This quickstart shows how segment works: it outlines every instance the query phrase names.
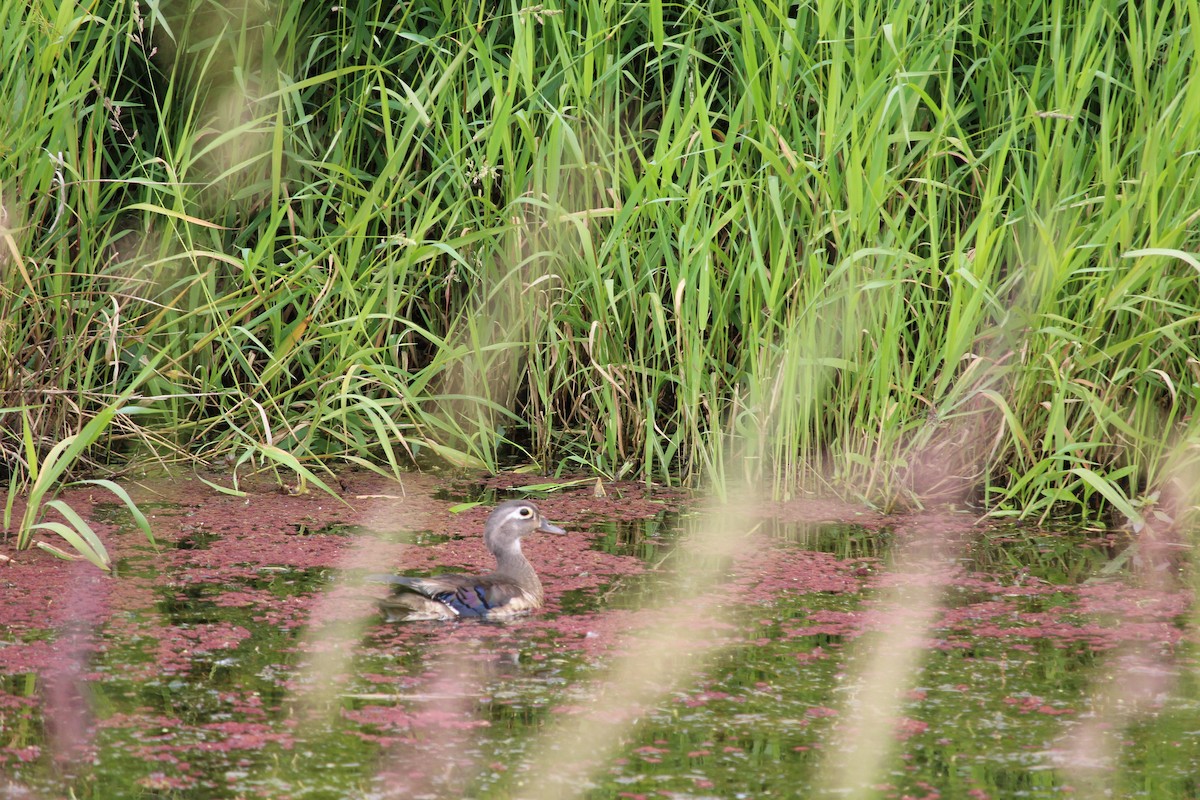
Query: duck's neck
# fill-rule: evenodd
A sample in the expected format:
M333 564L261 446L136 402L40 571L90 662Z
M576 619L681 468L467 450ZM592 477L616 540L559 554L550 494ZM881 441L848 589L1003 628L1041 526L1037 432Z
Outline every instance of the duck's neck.
M512 582L541 601L543 595L543 590L539 579L531 564L525 557L521 549L519 541L515 541L509 546L494 552L497 562L497 567L494 573L496 577Z

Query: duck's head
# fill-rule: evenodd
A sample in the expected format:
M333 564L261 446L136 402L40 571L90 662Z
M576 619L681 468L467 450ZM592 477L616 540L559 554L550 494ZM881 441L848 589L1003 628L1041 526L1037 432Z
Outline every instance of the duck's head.
M487 547L494 553L514 547L519 548L520 539L534 532L565 534L565 530L543 518L537 506L528 500L509 500L500 504L492 511L485 524L484 536Z

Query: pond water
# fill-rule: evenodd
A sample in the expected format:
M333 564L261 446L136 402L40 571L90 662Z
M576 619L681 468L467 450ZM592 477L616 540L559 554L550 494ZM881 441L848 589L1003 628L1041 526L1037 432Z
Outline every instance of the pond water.
M547 608L511 623L383 623L372 604L385 590L363 579L393 565L409 574L488 569L478 533L491 502L513 495L507 485L531 479L510 476L481 485L421 474L398 486L354 473L341 477L346 505L325 496L261 492L242 499L217 495L193 479L131 487L154 525L159 547L148 546L120 512L83 493L66 498L94 519L119 557L114 575L3 545L16 563L0 569L0 796L100 798L781 797L981 798L1200 797L1200 704L1191 616L1190 569L1171 559L1132 575L1113 560L1129 541L1102 531L976 527L970 515L945 513L888 518L834 504L760 503L713 518L683 496L630 485L581 485L533 497L572 536L532 538L525 548L547 585ZM481 502L454 515L452 505Z

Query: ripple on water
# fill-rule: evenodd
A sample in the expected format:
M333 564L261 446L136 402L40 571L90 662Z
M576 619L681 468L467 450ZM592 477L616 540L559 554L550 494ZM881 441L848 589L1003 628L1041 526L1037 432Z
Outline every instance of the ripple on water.
M311 499L270 499L272 514L255 517L252 532L233 525L244 509L231 502L220 515L162 504L154 511L176 527L158 550L122 541L120 578L96 577L48 561L45 572L4 570L8 591L0 624L0 763L9 780L49 796L291 797L516 796L520 766L547 727L595 710L609 666L648 638L642 629L692 598L668 593L681 573L680 536L697 514L638 500L645 519L630 519L618 500L594 499L585 486L577 496L539 499L549 516L570 518L573 537L531 539L528 550L545 578L549 601L544 613L503 625L474 623L385 625L372 616L370 591L355 584L374 565L338 569L350 546L367 538L402 547L412 569L487 568L477 534L461 532L483 509L417 532L359 528L314 513ZM927 638L922 672L910 680L891 739L896 757L884 796L1059 797L1069 782L1054 754L1074 729L1103 709L1094 689L1105 671L1133 652L1161 657L1127 673L1172 687L1120 728L1121 769L1110 778L1117 796L1190 797L1200 766L1194 648L1187 635L1192 596L1186 586L1157 591L1099 572L1121 552L1121 538L1091 531L1037 531L1009 526L971 533L953 563L935 565L945 601ZM719 646L699 673L667 690L627 728L619 752L594 775L588 796L791 797L811 787L825 753L844 745L837 725L855 706L849 652L886 632L890 617L880 602L895 548L921 529L917 522L819 523L764 518L745 552L721 563ZM56 759L51 698L81 710L74 761ZM443 502L495 502L498 489L475 485L448 489ZM305 634L316 607L337 594L346 610L321 611L322 637ZM58 600L73 593L88 601L69 630ZM120 513L101 511L105 525L120 526ZM310 669L319 662L338 664L336 672Z

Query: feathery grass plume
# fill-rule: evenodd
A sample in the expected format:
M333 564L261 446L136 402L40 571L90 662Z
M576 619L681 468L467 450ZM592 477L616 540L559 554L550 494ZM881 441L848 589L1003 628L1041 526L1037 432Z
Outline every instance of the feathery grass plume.
M416 705L409 728L415 743L411 746L391 748L382 753L376 765L377 781L385 786L380 795L385 798L468 796L472 778L485 767L470 740L477 729L489 725L488 721L480 718L479 707L488 674L488 665L459 652L452 646L445 646L438 652L429 652L428 672L434 676L427 692L418 697L396 698ZM445 720L454 720L456 724L448 725Z
M1180 662L1178 650L1183 634L1176 640L1165 634L1151 639L1133 635L1105 656L1104 663L1090 678L1089 712L1064 729L1051 754L1053 762L1081 793L1097 796L1115 791L1128 730L1162 709L1180 692L1180 677L1186 666ZM1137 625L1140 608L1192 606L1191 625L1196 623L1194 544L1194 522L1200 489L1200 473L1194 468L1176 473L1176 464L1191 462L1184 450L1196 447L1195 442L1180 442L1174 444L1162 471L1165 481L1150 494L1155 500L1137 508L1127 507L1126 525L1132 537L1125 552L1104 571L1115 578L1120 570L1129 569L1130 596L1136 597L1136 608L1118 608L1118 626Z
M612 757L635 721L670 692L684 686L703 670L721 646L722 621L732 608L716 591L736 553L752 545L746 517L732 505L714 506L702 514L677 546L674 577L662 587L659 598L644 609L648 623L627 635L625 650L601 676L592 701L581 711L552 720L532 744L530 762L510 772L510 794L530 799L581 797L589 784L587 779ZM736 498L745 502L747 494Z
M856 643L838 693L845 698L840 705L837 721L823 745L824 756L814 782L822 791L852 798L874 797L892 765L897 725L908 693L918 682L931 630L941 606L941 595L950 577L950 567L958 548L938 535L923 538L918 532L916 540L902 546L888 575L888 588L879 600L880 627L877 635L868 634Z
M341 691L336 679L347 674L354 658L354 647L368 627L378 621L375 604L361 584L346 583L320 594L314 603L299 649L310 654L300 671L296 685L305 687L289 699L295 713L315 722L326 721L339 710ZM423 530L426 526L424 513L411 511L405 504L403 487L399 484L395 495L352 499L355 504L366 509L362 519L363 527L372 531L385 532ZM378 571L383 563L390 569L403 566L392 562L396 548L374 535L365 535L357 538L338 566L343 573L365 568Z
M852 647L840 693L844 696L814 782L820 791L856 798L874 797L891 766L901 710L921 674L931 632L942 606L942 594L956 569L971 522L964 521L955 526L935 526L932 531L909 530L896 546L877 607L879 616L877 632L858 639ZM930 446L926 458L914 453L909 478L914 487L933 487L941 500L962 502L970 495L970 478L954 474L960 463L946 463L941 447ZM939 434L957 442L968 437L943 430ZM986 441L993 434L971 426L974 435ZM976 446L966 452L984 452ZM967 425L960 420L955 427Z

